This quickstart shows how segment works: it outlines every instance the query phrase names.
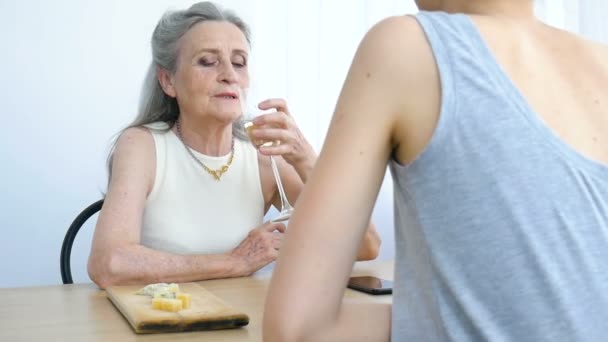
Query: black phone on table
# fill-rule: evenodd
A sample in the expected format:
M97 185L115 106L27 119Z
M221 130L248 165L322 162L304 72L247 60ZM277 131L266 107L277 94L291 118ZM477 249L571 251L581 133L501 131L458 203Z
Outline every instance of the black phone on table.
M372 276L358 276L349 278L348 287L352 289L375 295L386 294L392 294L393 281L387 280Z

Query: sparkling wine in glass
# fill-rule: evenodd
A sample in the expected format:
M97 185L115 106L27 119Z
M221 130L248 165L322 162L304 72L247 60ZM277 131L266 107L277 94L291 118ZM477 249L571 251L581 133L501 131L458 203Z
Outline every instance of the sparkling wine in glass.
M241 90L240 98L244 122L244 126L251 142L256 148L264 146L271 146L280 144L280 141L264 141L253 138L251 133L255 127L253 120L256 116L262 114L252 101L248 99L248 95L246 90ZM279 214L270 221L277 222L285 221L289 219L294 209L288 200L282 184L277 164L274 157L270 154L270 160L273 173L276 182L280 197L281 206Z

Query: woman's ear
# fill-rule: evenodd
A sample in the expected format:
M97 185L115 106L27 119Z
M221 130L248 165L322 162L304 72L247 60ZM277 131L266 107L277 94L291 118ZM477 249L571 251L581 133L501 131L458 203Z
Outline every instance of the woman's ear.
M175 98L177 94L173 85L172 77L170 73L166 70L162 68L158 68L157 71L157 76L162 89L169 96Z

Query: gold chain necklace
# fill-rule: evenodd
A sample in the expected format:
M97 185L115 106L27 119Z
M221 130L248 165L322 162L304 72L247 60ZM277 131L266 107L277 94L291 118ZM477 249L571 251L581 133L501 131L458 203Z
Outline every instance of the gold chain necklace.
M231 154L227 163L223 165L218 169L214 170L208 167L195 156L184 140L181 131L180 123L179 119L175 122L176 126L177 136L184 146L189 155L193 158L195 162L199 164L206 172L213 176L215 180L219 181L222 175L227 172L233 160L234 156L234 137L232 137L231 150Z

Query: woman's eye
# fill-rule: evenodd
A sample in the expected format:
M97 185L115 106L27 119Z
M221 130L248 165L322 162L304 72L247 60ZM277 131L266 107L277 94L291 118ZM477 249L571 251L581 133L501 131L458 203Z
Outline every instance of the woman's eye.
M247 66L247 60L244 58L239 56L239 57L233 59L232 61L232 65L237 68L245 68L243 67Z
M217 62L216 60L212 60L204 59L204 58L199 60L199 64L203 66L212 66L216 64Z

